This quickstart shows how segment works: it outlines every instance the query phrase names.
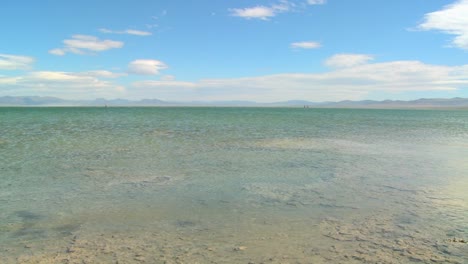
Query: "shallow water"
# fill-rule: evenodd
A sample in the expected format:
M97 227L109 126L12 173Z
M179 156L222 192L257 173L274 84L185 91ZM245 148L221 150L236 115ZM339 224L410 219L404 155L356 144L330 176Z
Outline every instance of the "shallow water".
M0 108L0 254L0 263L263 263L464 263L468 261L468 206L468 111L295 109L275 108Z

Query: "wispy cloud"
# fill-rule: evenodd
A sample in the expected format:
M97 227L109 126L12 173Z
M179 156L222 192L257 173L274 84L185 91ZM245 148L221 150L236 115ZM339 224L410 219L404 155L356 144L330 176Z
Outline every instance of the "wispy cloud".
M161 70L167 69L169 67L163 62L158 60L142 59L138 59L140 60L135 60L131 62L128 66L128 72L133 74L142 75L155 75L159 74Z
M65 49L55 48L56 49L52 49L48 51L51 54L59 56L62 56L66 54L66 50Z
M338 68L342 68L351 67L359 65L365 64L374 59L373 56L365 54L336 54L326 60L324 64L329 67Z
M34 62L34 58L26 56L13 55L7 54L0 54L0 69L3 70L26 70L31 68L31 66Z
M107 29L105 28L100 28L99 31L103 33L112 34L124 34L140 36L148 36L152 35L152 33L147 31L136 30L132 29L128 29L120 31Z
M318 42L310 41L305 41L303 42L297 42L291 43L290 47L297 49L314 49L322 47L320 46L322 45Z
M125 76L127 76L127 73L123 73L113 72L105 70L95 70L93 71L89 71L77 74L83 76L89 76L94 77L111 79L112 78L117 78Z
M311 5L318 5L325 4L326 2L326 0L307 0L307 3Z
M325 4L327 0L282 0L270 5L259 5L251 7L241 8L233 8L229 9L232 16L240 17L246 19L255 19L268 20L273 17L281 13L291 12L299 10L303 8L308 5L316 5Z
M103 51L111 49L123 47L124 43L119 41L109 40L101 40L97 37L86 35L73 35L71 39L67 39L63 40L64 46L63 48L58 48L50 50L49 51L50 54L57 55L61 56L67 53L82 54L86 54Z
M314 101L331 101L348 99L353 100L367 99L370 93L391 93L395 95L418 91L435 91L454 92L468 85L468 65L452 67L426 64L419 61L395 61L379 63L366 63L363 58L359 63L350 64L345 68L338 68L322 73L293 73L229 79L204 79L194 82L155 80L142 81L133 83L131 97L140 98L147 96L153 96L167 100L189 101L194 100L249 100L261 102L273 102L301 98Z
M455 35L455 37L452 41L453 45L459 48L468 50L468 0L460 0L452 4L446 6L441 10L426 14L423 22L419 26L420 29L425 30L436 30L441 31L448 34Z

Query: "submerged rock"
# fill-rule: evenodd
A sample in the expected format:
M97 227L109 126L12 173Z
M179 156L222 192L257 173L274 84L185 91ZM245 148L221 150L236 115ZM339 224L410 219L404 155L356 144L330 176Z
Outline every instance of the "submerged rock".
M137 176L123 175L119 175L114 177L107 182L106 187L117 187L121 186L121 187L126 185L135 188L141 188L155 186L161 186L168 185L174 182L176 178L169 176L165 175L159 176L161 175L153 175L145 176L147 175Z
M234 250L235 251L243 251L247 249L247 247L245 246L237 246L239 247L235 247Z
M346 247L343 247L343 253L334 257L334 261L354 259L364 263L387 263L391 264L411 262L432 263L463 263L455 256L448 256L448 250L439 250L441 246L423 231L414 229L410 230L403 230L397 226L392 218L387 218L380 216L371 216L362 221L342 221L334 219L325 219L321 222L320 227L324 236L334 240L338 243L345 243ZM463 239L449 239L450 242L462 243Z
M462 243L467 244L468 242L468 240L467 240L460 238L451 238L453 239L449 239L448 242L458 243Z
M39 220L43 218L44 218L44 216L33 212L32 211L24 210L20 210L22 211L17 211L16 210L15 215L20 218L24 221L32 221Z

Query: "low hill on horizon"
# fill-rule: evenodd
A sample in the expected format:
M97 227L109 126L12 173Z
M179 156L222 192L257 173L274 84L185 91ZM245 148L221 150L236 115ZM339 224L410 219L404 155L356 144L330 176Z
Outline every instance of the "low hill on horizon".
M336 102L314 102L303 100L294 100L270 103L260 103L248 101L215 101L171 102L155 99L130 100L126 99L110 99L98 98L94 100L68 100L55 97L27 96L4 96L0 98L0 106L20 106L25 107L30 106L39 107L68 106L96 107L97 106L192 106L202 106L261 107L301 107L324 108L416 108L468 108L468 98L462 98L458 97L452 98L424 98L406 101L400 100L382 100L384 101L369 100L353 101L347 100Z

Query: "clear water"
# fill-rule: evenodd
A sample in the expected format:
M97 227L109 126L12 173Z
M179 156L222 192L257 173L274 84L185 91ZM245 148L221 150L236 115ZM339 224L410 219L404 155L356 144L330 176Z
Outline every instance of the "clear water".
M295 109L277 108L0 108L0 250L0 263L305 263L468 263L468 207L468 111Z

